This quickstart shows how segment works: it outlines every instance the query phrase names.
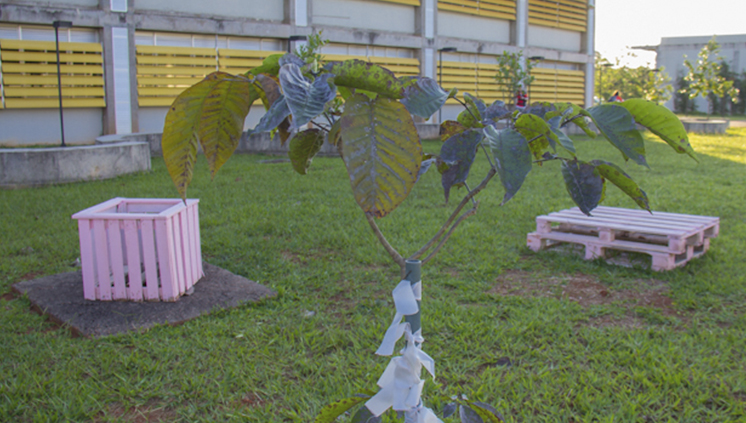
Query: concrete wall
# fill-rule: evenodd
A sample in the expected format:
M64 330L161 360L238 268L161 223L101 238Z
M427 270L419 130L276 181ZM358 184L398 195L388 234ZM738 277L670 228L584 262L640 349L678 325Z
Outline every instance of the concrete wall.
M9 147L43 144L60 144L61 138L59 109L0 109L0 147L4 146ZM97 108L72 108L63 110L65 126L65 135L66 143L73 144L92 144L97 136L103 135L103 126L102 122L103 109Z
M314 0L312 8L312 22L316 25L325 25L394 32L415 33L415 8L410 6L394 4L377 1L353 0Z
M663 38L657 50L656 68L664 67L671 78L674 86L679 75L686 75L687 71L683 64L685 54L692 63L696 63L698 54L712 37L706 36L701 37L677 37ZM746 34L739 35L727 35L717 36L716 40L721 46L720 54L729 65L731 70L739 74L746 70ZM706 112L709 106L706 99L700 96L695 101L699 111ZM664 104L667 108L673 109L673 98Z
M437 17L437 26L439 35L447 37L462 38L487 41L506 44L510 44L510 25L509 21L505 21L464 14L439 11Z
M180 13L213 16L229 16L235 18L241 18L276 21L282 21L284 17L284 2L279 0L213 0L209 1L201 0L135 0L135 10L147 10L171 12L176 11Z
M0 149L0 186L9 188L112 178L119 175L150 170L150 148L146 142L125 142L109 145L103 145L26 149Z
M43 0L39 1L35 0L4 0L3 3L19 3L32 4L44 7L66 6L69 7L79 7L98 8L99 6L100 0Z
M582 33L554 28L545 27L536 25L529 25L528 32L528 45L531 46L549 48L563 51L580 52L582 47Z

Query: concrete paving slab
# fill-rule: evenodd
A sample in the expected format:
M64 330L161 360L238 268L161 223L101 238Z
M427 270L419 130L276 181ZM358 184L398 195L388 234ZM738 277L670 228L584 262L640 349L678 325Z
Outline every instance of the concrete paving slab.
M175 302L88 301L84 299L82 277L81 271L53 275L17 283L12 286L15 291L21 294L26 294L36 310L49 317L55 322L69 327L74 334L89 337L98 337L117 334L135 330L143 331L159 324L179 324L214 311L236 307L246 303L258 301L276 296L276 292L262 285L207 263L202 263L205 275L195 286L192 295L182 297Z

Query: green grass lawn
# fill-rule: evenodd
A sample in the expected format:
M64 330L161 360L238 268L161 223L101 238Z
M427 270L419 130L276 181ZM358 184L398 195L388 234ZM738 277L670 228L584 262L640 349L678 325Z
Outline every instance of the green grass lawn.
M71 214L113 197L177 197L161 159L153 159L153 172L103 181L0 192L0 422L64 421L309 422L324 404L373 386L390 359L373 355L394 313L390 292L399 281L398 270L374 237L352 197L342 161L316 157L309 176L296 175L288 163L261 164L262 156L235 156L211 182L202 158L188 197L199 198L203 259L265 285L280 293L275 299L201 317L176 327L162 326L143 333L96 339L77 338L31 311L28 299L9 295L11 283L68 270L79 254L77 228ZM511 422L746 422L746 129L732 129L724 136L691 136L699 163L648 137L649 170L631 163L621 165L649 194L653 210L720 216L721 233L705 256L669 273L615 266L562 251L532 252L525 247L526 234L534 229L534 216L571 207L556 162L534 168L520 193L504 207L498 207L503 193L497 178L480 196L480 212L461 225L443 251L423 269L424 349L436 360L437 380L426 384L424 399L438 411L448 396L461 394L493 404ZM434 234L454 205L444 206L438 173L431 171L418 183L407 202L379 223L390 242L404 254L411 254ZM583 157L622 161L618 153L605 142L580 137L576 144ZM585 301L562 293L581 286L603 287L609 300ZM632 201L610 186L604 205L634 208ZM476 185L488 169L483 156L472 171L470 185ZM429 140L424 148L436 152L439 143ZM464 191L451 192L453 204Z

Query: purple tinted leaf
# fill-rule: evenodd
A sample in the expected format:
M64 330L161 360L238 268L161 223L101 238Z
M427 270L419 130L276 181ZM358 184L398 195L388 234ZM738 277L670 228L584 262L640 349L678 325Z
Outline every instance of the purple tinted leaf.
M595 166L588 163L575 160L576 161L563 161L561 168L567 191L583 213L590 216L590 212L597 207L603 197L604 189L604 181L601 177Z
M443 410L443 418L447 418L451 416L455 413L458 408L458 404L456 403L448 403L450 404L446 404Z
M486 108L486 109L482 114L482 118L486 120L498 120L506 117L510 115L510 110L506 107L504 101L496 100L493 104Z
M420 169L418 173L418 175L417 179L414 183L418 182L421 177L428 171L431 166L437 162L437 158L433 158L422 161Z
M331 101L336 95L336 87L329 84L328 79L334 76L330 74L325 74L316 78L313 82L303 76L300 69L297 65L291 63L283 65L280 70L279 77L281 86L289 108L293 116L292 126L296 129L304 125L323 112L327 102Z
M459 412L461 423L484 423L483 419L473 409L466 405L461 405L459 408Z
M281 95L272 105L267 111L253 131L254 133L265 132L273 130L285 120L290 114L290 110L288 107L285 97Z
M501 204L502 205L511 199L519 190L527 175L530 171L532 166L532 159L530 150L526 139L517 131L510 129L506 129L498 131L491 127L487 127L484 131L485 135L489 141L496 163L498 175L505 190L505 194Z
M366 406L362 406L352 417L351 423L380 423L383 419L379 416L374 416L370 410Z
M441 148L440 157L447 162L456 162L442 176L442 181L446 203L448 202L449 194L450 190L453 185L460 184L466 181L472 164L475 158L477 146L481 142L483 135L480 131L472 130L468 130L453 136L444 143Z
M556 110L555 106L551 103L547 102L537 102L532 105L524 110L524 113L529 114L535 115L543 118L548 112Z
M444 105L448 97L448 93L439 86L435 80L426 77L416 78L416 81L408 81L404 92L404 97L401 101L405 106L409 112L417 116L427 119Z
M293 64L299 67L303 67L306 64L303 59L297 56L293 53L287 53L279 59L279 64L280 68L287 64Z
M633 116L628 110L621 106L610 104L605 104L593 107L588 110L596 126L601 132L615 147L621 151L624 156L631 159L636 163L643 166L649 167L646 161L644 142L640 133L636 128Z

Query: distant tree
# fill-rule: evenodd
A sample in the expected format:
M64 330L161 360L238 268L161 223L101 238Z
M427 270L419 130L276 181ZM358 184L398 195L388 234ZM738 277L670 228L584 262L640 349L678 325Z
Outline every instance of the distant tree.
M642 98L660 104L670 99L673 91L670 76L665 72L665 68L654 69L644 66L633 68L620 65L620 59L615 59L615 66L607 59L596 53L595 63L596 67L595 91L602 103L616 91L620 91L623 98Z
M495 78L498 84L502 86L503 90L503 102L514 105L515 95L520 89L527 90L534 80L534 77L530 74L533 67L532 61L523 59L522 52L513 53L504 52L496 57L498 68Z
M689 84L685 92L692 100L700 95L704 97L708 100L708 114L715 112L715 99L721 99L727 95L730 97L732 102L739 102L739 90L733 86L733 82L726 79L722 74L722 64L723 58L719 55L720 47L714 36L703 48L699 53L697 63L693 65L685 56L684 65L689 72L683 77Z
M679 74L676 81L676 90L674 96L674 111L677 113L692 113L697 111L696 103L688 96L689 83L685 80L683 75Z

